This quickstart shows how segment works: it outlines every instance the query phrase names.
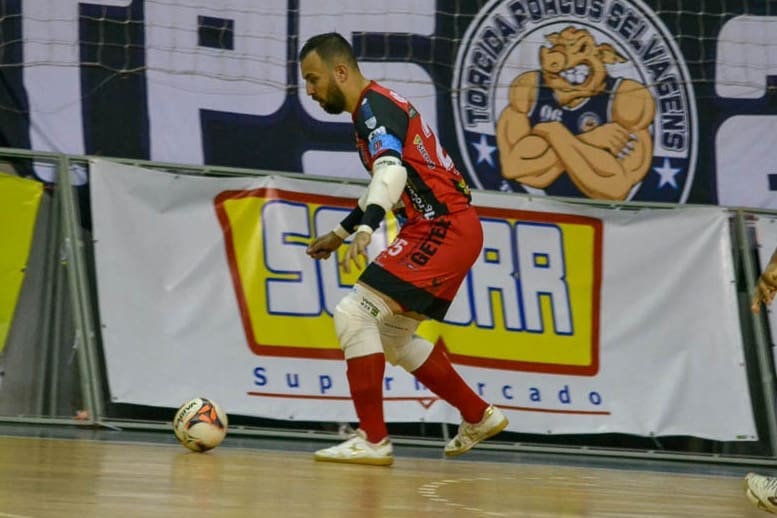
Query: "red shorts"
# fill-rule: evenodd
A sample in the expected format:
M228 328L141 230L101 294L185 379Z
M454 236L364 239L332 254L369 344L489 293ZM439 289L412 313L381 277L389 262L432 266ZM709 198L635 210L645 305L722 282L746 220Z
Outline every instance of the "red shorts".
M395 240L368 265L359 281L392 298L407 311L414 311L442 321L459 288L481 251L483 242L482 226L474 207L430 220L420 219L409 221L401 228Z

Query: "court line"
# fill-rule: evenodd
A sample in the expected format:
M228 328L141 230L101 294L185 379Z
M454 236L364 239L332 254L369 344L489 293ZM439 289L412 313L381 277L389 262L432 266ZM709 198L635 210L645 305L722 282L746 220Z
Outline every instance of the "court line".
M417 493L434 502L453 508L462 508L466 511L487 516L505 517L510 515L500 512L496 512L477 507L471 507L461 503L443 497L438 494L438 489L455 484L462 483L471 482L475 480L488 481L493 479L482 477L474 478L465 478L445 479L429 482L417 488Z

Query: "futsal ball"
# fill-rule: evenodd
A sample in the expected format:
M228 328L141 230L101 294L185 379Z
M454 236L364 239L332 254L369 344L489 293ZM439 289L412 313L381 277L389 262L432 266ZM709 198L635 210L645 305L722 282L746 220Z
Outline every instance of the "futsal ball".
M181 444L192 451L203 452L215 448L224 440L227 430L228 423L226 415L217 403L206 398L198 397L192 399L181 405L174 416L173 427L175 435Z

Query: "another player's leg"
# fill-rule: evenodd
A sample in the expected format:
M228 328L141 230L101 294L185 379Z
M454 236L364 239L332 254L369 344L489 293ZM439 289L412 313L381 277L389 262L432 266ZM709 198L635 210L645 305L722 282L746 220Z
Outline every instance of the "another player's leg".
M424 363L412 373L419 381L459 410L462 416L462 421L457 434L445 447L444 452L446 456L456 456L466 452L479 443L497 434L506 428L508 420L497 407L490 405L477 395L466 383L455 370L444 349L438 346L433 348L430 355Z
M359 421L359 427L353 437L338 445L317 451L314 456L317 461L325 461L388 466L393 463L393 452L384 420L382 390L385 361L379 333L379 324L392 313L381 298L357 285L336 307L334 318L336 331L347 362L347 376L354 405Z
M443 347L435 347L428 341L414 334L419 322L401 315L393 315L381 324L381 337L387 359L393 364L401 366L433 392L460 411L462 420L458 433L445 447L445 455L456 456L468 451L477 444L501 432L508 425L508 420L499 409L480 398L467 384L455 370Z
M777 514L777 477L771 477L760 475L753 473L748 473L745 478L745 484L746 494L749 500L759 509L773 514Z

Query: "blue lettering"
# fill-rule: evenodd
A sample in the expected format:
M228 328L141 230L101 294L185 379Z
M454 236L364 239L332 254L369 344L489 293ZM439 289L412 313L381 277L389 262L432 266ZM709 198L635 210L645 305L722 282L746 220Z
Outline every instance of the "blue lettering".
M286 375L286 379L287 385L291 388L298 388L299 386L299 375L295 373L296 374L287 373Z
M265 386L267 383L267 379L265 375L266 369L262 367L256 367L253 372L254 376L254 385L259 386Z
M563 404L570 404L571 402L571 396L569 392L569 386L565 384L563 389L559 391L558 397L560 402Z

